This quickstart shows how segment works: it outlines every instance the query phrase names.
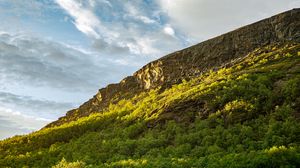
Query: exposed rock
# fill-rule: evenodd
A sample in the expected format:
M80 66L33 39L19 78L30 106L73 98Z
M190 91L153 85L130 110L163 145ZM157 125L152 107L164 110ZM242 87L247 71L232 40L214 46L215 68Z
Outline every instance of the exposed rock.
M104 88L100 89L98 93L91 99L76 109L69 111L65 116L45 127L50 127L74 120L92 113L104 111L110 103L114 103L121 99L133 97L136 94L140 92L161 86L168 87L174 84L179 83L184 79L189 79L198 75L208 70L224 65L228 64L233 60L241 58L254 49L262 46L277 42L288 41L293 41L300 42L300 9L294 9L241 28L203 42L188 48L170 54L146 65L131 76L127 77L117 84L111 84Z

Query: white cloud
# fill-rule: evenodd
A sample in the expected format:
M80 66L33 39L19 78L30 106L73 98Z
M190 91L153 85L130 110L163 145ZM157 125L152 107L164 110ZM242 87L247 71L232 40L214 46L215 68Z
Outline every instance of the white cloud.
M175 34L175 32L173 28L169 26L165 26L167 27L164 27L164 32L169 35L172 36L176 35Z
M239 27L279 13L293 8L300 7L300 0L263 0L265 1L257 0L242 1L240 0L171 0L157 0L161 7L164 12L170 17L172 25L186 33L189 37L194 39L197 42L219 35L232 30Z
M82 7L82 5L76 1L72 0L56 0L57 3L64 9L73 17L75 21L74 23L77 28L82 32L90 36L94 36L94 37L98 38L101 36L97 33L97 29L100 25L101 24L97 17L89 10Z
M149 18L145 16L140 16L136 18L147 24L155 23L156 21Z
M136 8L133 4L129 3L125 3L124 7L127 12L127 14L125 13L127 16L139 21L141 21L146 24L151 24L156 23L156 21L152 19L151 19L148 17L143 15L143 13Z

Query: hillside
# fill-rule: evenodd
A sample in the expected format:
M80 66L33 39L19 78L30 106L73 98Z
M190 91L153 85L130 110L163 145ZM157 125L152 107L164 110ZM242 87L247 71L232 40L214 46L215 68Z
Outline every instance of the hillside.
M216 67L222 66L227 66L231 64L231 62L244 56L248 53L256 48L277 42L284 41L300 41L300 21L300 9L294 9L263 20L203 42L191 47L170 54L146 65L131 76L124 79L119 83L115 84L111 84L104 88L100 89L98 93L91 99L76 109L70 111L63 117L47 126L48 127L56 126L68 122L76 120L81 117L87 116L93 113L98 113L106 110L110 103L115 103L124 98L132 98L137 94L150 89L154 89L158 87L169 88L174 84L178 84L183 80L188 80L193 78Z
M132 167L278 167L282 166L291 167L300 167L300 47L299 24L300 9L295 9L234 31L164 57L147 65L130 77L126 78L118 84L113 84L99 91L97 95L79 108L71 111L64 117L41 130L25 136L16 136L0 142L0 167Z

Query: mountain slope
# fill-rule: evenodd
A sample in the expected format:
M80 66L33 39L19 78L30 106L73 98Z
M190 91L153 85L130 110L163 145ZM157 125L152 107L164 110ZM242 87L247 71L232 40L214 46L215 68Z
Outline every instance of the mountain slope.
M229 64L235 59L242 57L251 51L258 47L282 41L300 41L300 21L300 9L295 9L277 15L272 17L244 27L206 41L183 50L175 52L150 63L145 66L130 76L124 79L119 84L111 84L104 88L100 89L98 93L91 99L76 109L67 112L66 116L48 125L47 127L57 126L70 121L76 120L81 117L90 115L92 113L102 112L106 110L110 103L114 103L124 98L130 98L139 93L162 86L164 88L168 88L174 84L178 84L184 79L188 80L197 76L209 70L219 66Z
M179 64L171 63L181 58L180 65L188 64L182 59L188 55L167 56L162 58L161 70L157 70L156 66L148 65L135 74L148 74L155 83L151 83L149 88L143 88L139 85L140 90L133 89L136 83L128 84L136 77L129 77L119 84L111 85L104 89L100 98L112 96L115 101L108 100L105 108L86 117L79 114L73 118L69 116L59 122L41 130L25 136L17 136L0 142L0 167L50 167L56 165L55 167L278 167L282 166L293 167L300 167L300 46L298 29L292 26L299 25L299 10L293 10L274 17L289 20L289 24L282 24L287 33L281 41L276 37L265 36L258 46L243 51L246 45L233 43L228 43L229 48L235 44L241 46L239 54L228 58L224 58L224 63L216 62L204 63L201 56L198 67L207 66L207 70L188 76L177 74L176 70ZM189 50L201 53L206 51L201 51L197 46L178 52L182 54ZM167 65L174 65L174 75L165 68L173 67L163 66L167 60L171 61ZM86 107L87 110L102 106L92 103ZM197 70L185 65L184 72ZM124 87L130 90L113 91L116 86L120 88ZM157 72L164 75L163 82L156 76ZM219 44L226 47L227 41ZM216 53L217 51L210 50L206 53ZM270 37L275 39L265 43ZM85 112L82 107L77 112ZM251 37L256 40L261 37ZM230 53L228 48L226 55ZM92 112L88 111L85 116Z
M0 142L0 167L21 167L26 165L30 167L49 167L61 161L57 167L64 165L82 167L86 166L95 167L246 167L278 167L284 165L295 167L300 166L300 86L300 43L286 42L273 44L255 50L242 59L236 62L233 66L205 73L196 78L171 87L162 91L160 88L141 93L130 99L124 99L115 104L111 104L107 111L90 115L73 122L67 123L57 127L49 128L24 136L19 136Z

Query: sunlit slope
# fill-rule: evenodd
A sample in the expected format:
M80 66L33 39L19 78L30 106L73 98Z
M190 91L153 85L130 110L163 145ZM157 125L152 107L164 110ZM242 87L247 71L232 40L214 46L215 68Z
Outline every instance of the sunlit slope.
M266 46L255 50L243 58L235 60L228 64L213 70L189 81L185 81L166 90L157 89L142 93L129 100L122 100L115 104L111 104L106 112L94 114L60 126L46 129L24 136L18 136L0 142L0 167L50 167L54 165L62 166L71 165L75 167L210 167L277 167L281 166L300 167L300 44L287 42Z
M136 95L151 89L164 88L169 88L173 85L181 83L182 80L189 80L199 76L199 75L224 64L229 64L232 60L240 58L257 48L267 45L279 42L284 42L289 41L300 42L300 9L296 8L245 26L189 47L182 50L171 53L147 64L137 71L131 76L126 77L118 83L110 84L103 88L102 88L90 99L77 108L67 112L66 115L53 122L48 124L46 127L54 127L88 116L93 113L100 113L105 112L111 103L115 103L123 99L131 99Z

